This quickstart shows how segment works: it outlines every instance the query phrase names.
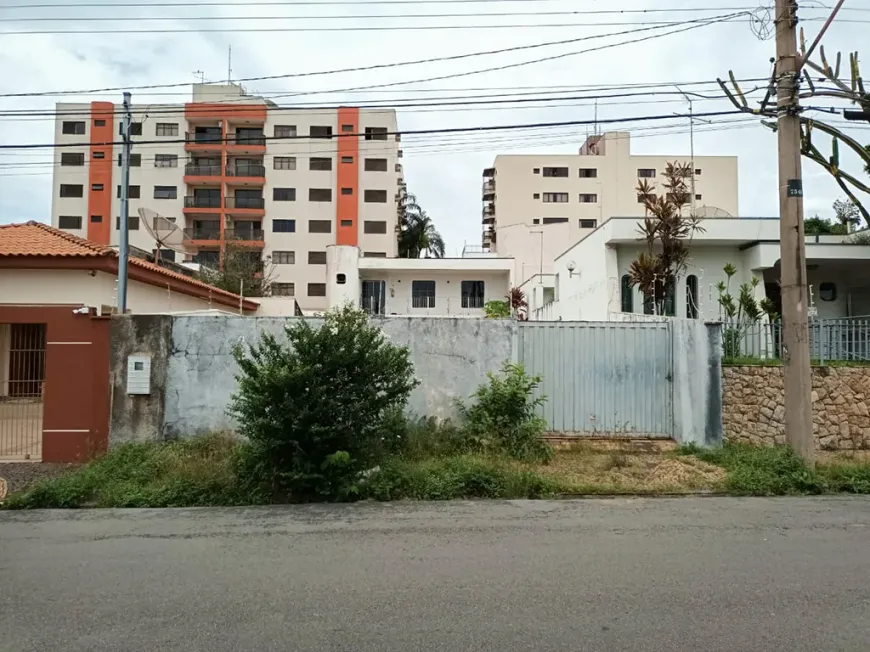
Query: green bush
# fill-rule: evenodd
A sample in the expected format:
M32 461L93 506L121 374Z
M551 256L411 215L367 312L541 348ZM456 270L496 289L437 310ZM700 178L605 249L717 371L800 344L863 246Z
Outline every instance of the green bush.
M728 472L724 487L732 493L740 495L760 495L764 496L781 495L814 494L823 493L826 489L825 485L815 472L809 469L800 457L788 447L781 446L769 447L758 447L740 444L727 444L722 447L698 452L697 456L704 461L721 466Z
M537 414L537 409L547 400L543 396L535 397L535 393L542 380L540 376L529 376L522 365L505 363L500 374L488 373L489 382L479 386L471 398L475 400L469 407L460 402L459 407L465 421L463 428L466 449L473 451L496 451L503 452L517 459L531 461L545 461L552 458L553 449L541 439L546 429L546 420Z
M450 420L440 420L434 417L425 417L407 416L399 411L388 416L382 431L382 438L388 446L389 452L407 459L423 459L431 457L449 456L465 451L463 431Z
M217 434L164 444L129 443L112 450L104 456L69 473L42 482L28 490L8 497L5 507L12 509L36 508L116 507L172 507L242 505L264 503L268 496L247 490L237 482L236 473L237 458L243 447L224 435Z
M495 319L502 318L507 318L511 316L511 308L509 302L506 300L492 300L484 303L484 311L487 318Z
M347 497L354 493L353 477L381 460L389 451L382 434L387 421L403 406L416 383L408 349L391 344L379 329L369 323L364 312L346 306L327 313L322 326L313 328L307 320L300 320L285 328L286 342L279 342L273 335L263 334L259 342L245 350L237 348L234 355L239 366L238 389L231 402L230 411L238 420L240 433L249 438L250 448L242 460L242 473L280 498L290 497L294 500L333 499Z
M560 491L559 484L533 471L516 468L502 460L486 456L464 455L416 460L392 458L361 481L361 496L382 501L406 499L425 500L444 500L464 498L536 498L552 495Z

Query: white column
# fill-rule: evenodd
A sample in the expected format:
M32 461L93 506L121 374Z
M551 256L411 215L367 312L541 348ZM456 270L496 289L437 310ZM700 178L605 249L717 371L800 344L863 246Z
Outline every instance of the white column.
M358 307L361 293L359 266L360 251L358 247L347 245L330 245L326 247L327 265L327 277L326 290L327 308L331 309L349 303Z

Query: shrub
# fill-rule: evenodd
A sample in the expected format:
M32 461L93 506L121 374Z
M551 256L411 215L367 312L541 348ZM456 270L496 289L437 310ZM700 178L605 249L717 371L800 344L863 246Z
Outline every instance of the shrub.
M722 447L698 452L697 456L704 461L724 467L728 473L724 487L731 492L740 495L778 495L815 494L824 493L825 487L815 472L809 469L800 457L788 447L781 446L771 447L757 447L740 444L727 444Z
M491 319L502 318L507 318L511 316L511 310L509 302L506 300L492 300L484 303L484 309L486 317Z
M408 349L391 344L379 329L370 324L365 313L348 306L327 313L321 327L313 327L307 320L300 320L285 328L287 342L283 344L270 334L263 334L259 343L244 350L239 347L234 352L239 367L238 388L229 409L239 422L239 432L250 440L250 447L243 459L243 470L256 482L265 484L276 496L289 496L296 500L309 500L317 497L342 498L354 492L352 486L338 487L375 463L388 452L381 439L385 422L404 405L416 383Z
M502 451L517 459L533 461L546 461L553 456L552 448L541 439L546 427L546 421L535 412L547 400L543 396L535 397L535 392L542 380L540 376L529 376L521 365L505 363L500 374L488 373L489 382L479 386L472 397L476 401L469 407L460 402L459 407L465 421L463 429L466 449L482 451L493 450Z

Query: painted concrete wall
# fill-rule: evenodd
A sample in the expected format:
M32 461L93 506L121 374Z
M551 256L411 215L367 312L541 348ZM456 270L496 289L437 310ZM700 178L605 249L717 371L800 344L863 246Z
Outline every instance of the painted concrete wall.
M185 437L208 431L233 428L233 420L225 411L235 387L236 365L231 353L234 344L255 342L262 331L281 335L284 326L293 320L275 318L178 316L173 318L171 352L167 363L164 437ZM496 320L383 318L378 323L389 339L398 344L409 346L420 386L413 391L408 408L411 413L445 418L455 415L455 399L468 397L485 378L486 372L498 370L506 360L511 360L517 324L509 320Z
M9 304L52 304L115 305L117 301L116 276L100 272L93 273L77 270L1 270L0 275L0 301ZM128 288L128 308L135 313L154 313L211 309L229 312L233 309L218 303L210 304L208 300L194 297L136 281L130 281Z
M697 319L669 318L673 348L673 365L674 439L680 443L694 443L701 446L712 446L723 442L721 361L722 357L721 330L719 324L707 323Z
M579 245L566 252L555 260L556 303L556 317L563 320L606 321L609 313L619 305L617 260L616 250L605 244L608 231L606 227L597 230L591 234Z

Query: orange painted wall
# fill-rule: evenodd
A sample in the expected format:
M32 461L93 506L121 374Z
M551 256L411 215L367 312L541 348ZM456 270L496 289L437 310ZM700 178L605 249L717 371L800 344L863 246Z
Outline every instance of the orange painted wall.
M351 107L339 107L338 112L337 163L336 244L341 245L358 245L359 223L359 137L359 109ZM352 195L347 195L342 194L342 188L352 188ZM352 163L342 163L342 157L352 157ZM342 220L350 220L352 225L342 227ZM343 126L352 126L352 131L344 132ZM355 135L344 136L347 132Z
M114 161L113 144L115 137L114 104L110 102L92 102L90 114L90 147L89 160L88 213L84 218L87 222L87 238L94 242L106 245L110 244L110 236L114 218L112 214L112 200L114 189L112 177ZM91 215L102 215L102 221L97 223L91 221ZM103 184L103 191L92 190L93 184ZM94 159L94 152L103 152L104 158ZM97 119L105 121L104 126L96 126Z

